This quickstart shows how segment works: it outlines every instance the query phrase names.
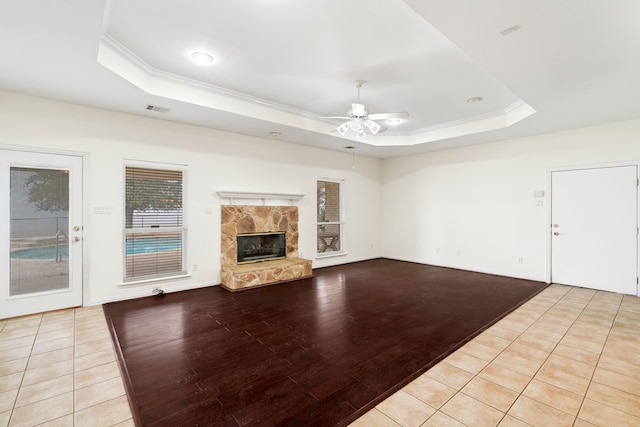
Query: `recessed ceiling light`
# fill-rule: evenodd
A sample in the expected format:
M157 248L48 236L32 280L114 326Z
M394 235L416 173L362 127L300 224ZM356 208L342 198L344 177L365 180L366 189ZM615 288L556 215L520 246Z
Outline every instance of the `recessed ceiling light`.
M482 101L484 99L481 97L472 97L467 100L468 103L477 103Z
M205 64L210 63L213 61L213 57L211 54L204 52L200 51L196 51L191 54L191 56L194 61L195 62L199 64Z
M269 135L273 137L277 137L281 136L281 133L276 131L271 131L273 132L269 132Z
M396 126L400 124L401 122L401 120L399 119L389 119L385 121L385 123L391 126Z

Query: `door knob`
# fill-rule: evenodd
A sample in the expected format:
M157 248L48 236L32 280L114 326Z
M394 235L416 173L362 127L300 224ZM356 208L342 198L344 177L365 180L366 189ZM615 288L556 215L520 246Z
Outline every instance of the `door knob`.
M553 224L554 229L555 228L558 228L559 226L559 224Z
M76 232L80 230L80 227L78 226L74 226L73 228L73 232L74 231Z
M80 237L76 236L74 238L74 242L78 242L82 239Z
M556 236L560 235L559 234L559 232L554 232L553 234Z

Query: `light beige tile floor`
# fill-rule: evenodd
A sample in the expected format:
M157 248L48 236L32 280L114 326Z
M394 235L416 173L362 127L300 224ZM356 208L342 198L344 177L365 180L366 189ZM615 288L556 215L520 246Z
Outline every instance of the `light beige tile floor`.
M11 426L122 426L134 426L132 417L106 321L101 307L91 307L52 312L0 321L0 427Z
M352 427L401 426L567 426L583 427L604 426L640 426L640 298L567 286L552 285L541 293L354 422ZM101 306L60 311L0 321L0 426L134 426L110 337Z
M640 426L640 298L612 293L558 285L551 286L354 422L350 427L407 426L510 426L566 426L585 427Z

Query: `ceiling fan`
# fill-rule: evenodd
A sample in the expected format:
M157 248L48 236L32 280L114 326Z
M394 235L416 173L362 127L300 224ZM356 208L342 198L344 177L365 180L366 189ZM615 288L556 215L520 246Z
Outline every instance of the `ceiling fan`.
M364 83L362 79L355 82L358 94L358 103L351 103L351 109L347 112L347 116L340 116L324 117L328 119L336 119L349 120L337 127L338 132L342 137L350 130L356 133L356 137L363 138L367 132L374 135L387 129L375 121L377 120L399 120L409 117L409 112L381 113L370 114L366 109L364 105L360 103L360 89Z

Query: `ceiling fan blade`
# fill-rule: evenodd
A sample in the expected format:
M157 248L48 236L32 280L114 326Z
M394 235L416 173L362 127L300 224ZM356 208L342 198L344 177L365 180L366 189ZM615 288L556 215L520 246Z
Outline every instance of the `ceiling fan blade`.
M327 116L323 117L320 118L324 119L334 119L347 120L351 120L351 117L345 116Z
M409 117L409 113L407 112L396 112L394 113L383 113L369 114L368 117L369 119L374 120L397 119L403 119Z

